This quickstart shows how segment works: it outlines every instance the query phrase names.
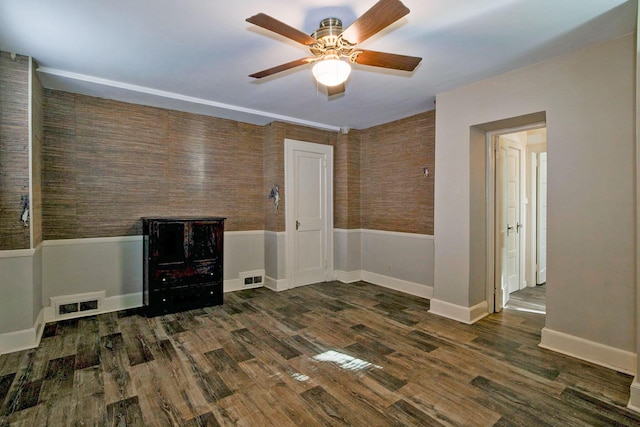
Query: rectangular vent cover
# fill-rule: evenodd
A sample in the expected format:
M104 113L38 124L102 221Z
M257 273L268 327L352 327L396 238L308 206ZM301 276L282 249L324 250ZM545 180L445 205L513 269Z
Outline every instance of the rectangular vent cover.
M253 287L262 286L264 282L264 278L265 272L264 270L255 270L253 271L248 271L239 273L239 276L242 286Z
M56 319L61 319L79 317L100 312L105 295L105 291L101 291L97 292L87 293L54 297L50 298L52 308Z

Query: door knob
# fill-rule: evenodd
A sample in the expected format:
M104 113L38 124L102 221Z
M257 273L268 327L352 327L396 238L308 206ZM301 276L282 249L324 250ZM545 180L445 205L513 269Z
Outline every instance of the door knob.
M296 230L298 230L300 225L300 223L297 219L296 221Z

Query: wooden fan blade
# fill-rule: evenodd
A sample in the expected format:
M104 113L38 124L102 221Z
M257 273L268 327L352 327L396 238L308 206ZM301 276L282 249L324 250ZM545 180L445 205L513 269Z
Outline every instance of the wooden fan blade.
M381 0L372 7L355 21L345 30L342 33L343 38L351 43L358 44L362 42L391 24L409 13L409 9L399 0Z
M345 84L344 83L334 86L327 86L328 92L328 96L331 96L346 92L345 91Z
M286 37L307 46L317 43L317 40L307 34L263 13L258 14L246 19L246 21Z
M359 64L406 71L413 71L423 58L410 56L366 50L362 50L356 57L355 62Z
M303 58L301 59L295 60L288 63L282 64L250 75L249 77L257 78L261 78L265 77L293 68L303 65L308 64L310 58Z

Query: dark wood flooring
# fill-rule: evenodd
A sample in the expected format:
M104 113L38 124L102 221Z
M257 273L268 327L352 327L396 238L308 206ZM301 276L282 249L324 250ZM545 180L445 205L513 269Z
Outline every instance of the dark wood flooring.
M538 348L545 315L509 308L469 326L426 313L430 302L362 282L347 284L330 282L276 293L263 288L225 294L225 305L147 319L132 310L48 324L39 348L0 356L0 425L49 426L203 426L207 425L278 426L352 425L359 426L417 425L424 426L569 426L640 425L640 416L624 408L629 396L630 376Z

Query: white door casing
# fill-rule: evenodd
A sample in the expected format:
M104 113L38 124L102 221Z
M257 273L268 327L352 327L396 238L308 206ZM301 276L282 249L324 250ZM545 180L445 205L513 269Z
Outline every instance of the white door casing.
M536 257L537 271L536 283L541 284L546 282L546 276L547 266L546 262L547 246L547 152L538 154L537 194L537 228L536 233L537 245L537 253Z
M486 301L489 312L500 312L508 301L509 290L506 258L507 246L507 228L508 212L506 203L499 203L507 195L508 151L506 145L500 150L502 137L534 129L542 128L547 125L543 122L523 126L492 131L486 133L486 219ZM512 142L519 150L520 162L516 162L520 170L519 175L521 184L516 186L520 197L519 213L512 215L520 220L514 225L519 234L520 243L514 246L520 250L519 269L511 268L514 272L519 270L519 289L527 285L524 279L524 268L525 264L523 256L525 252L524 211L526 188L524 174L526 167L524 152L525 144L518 141L518 137L503 138ZM516 169L516 164L513 164L512 172ZM517 227L518 223L522 226Z
M527 284L536 284L536 273L537 240L536 236L537 230L537 184L538 162L538 152L529 152L529 147L527 147L527 155L529 156L526 171L527 176L526 180L529 186L526 192L527 203L526 212L526 231L525 235L526 243L525 259Z
M497 137L496 148L495 207L495 267L496 276L495 279L495 311L500 312L508 300L507 264L506 266L507 236L506 237L507 212L506 196L507 188L507 148Z
M294 287L331 280L333 274L333 197L332 190L333 146L290 140L285 140L285 207L287 238L286 255L287 259L288 287Z

